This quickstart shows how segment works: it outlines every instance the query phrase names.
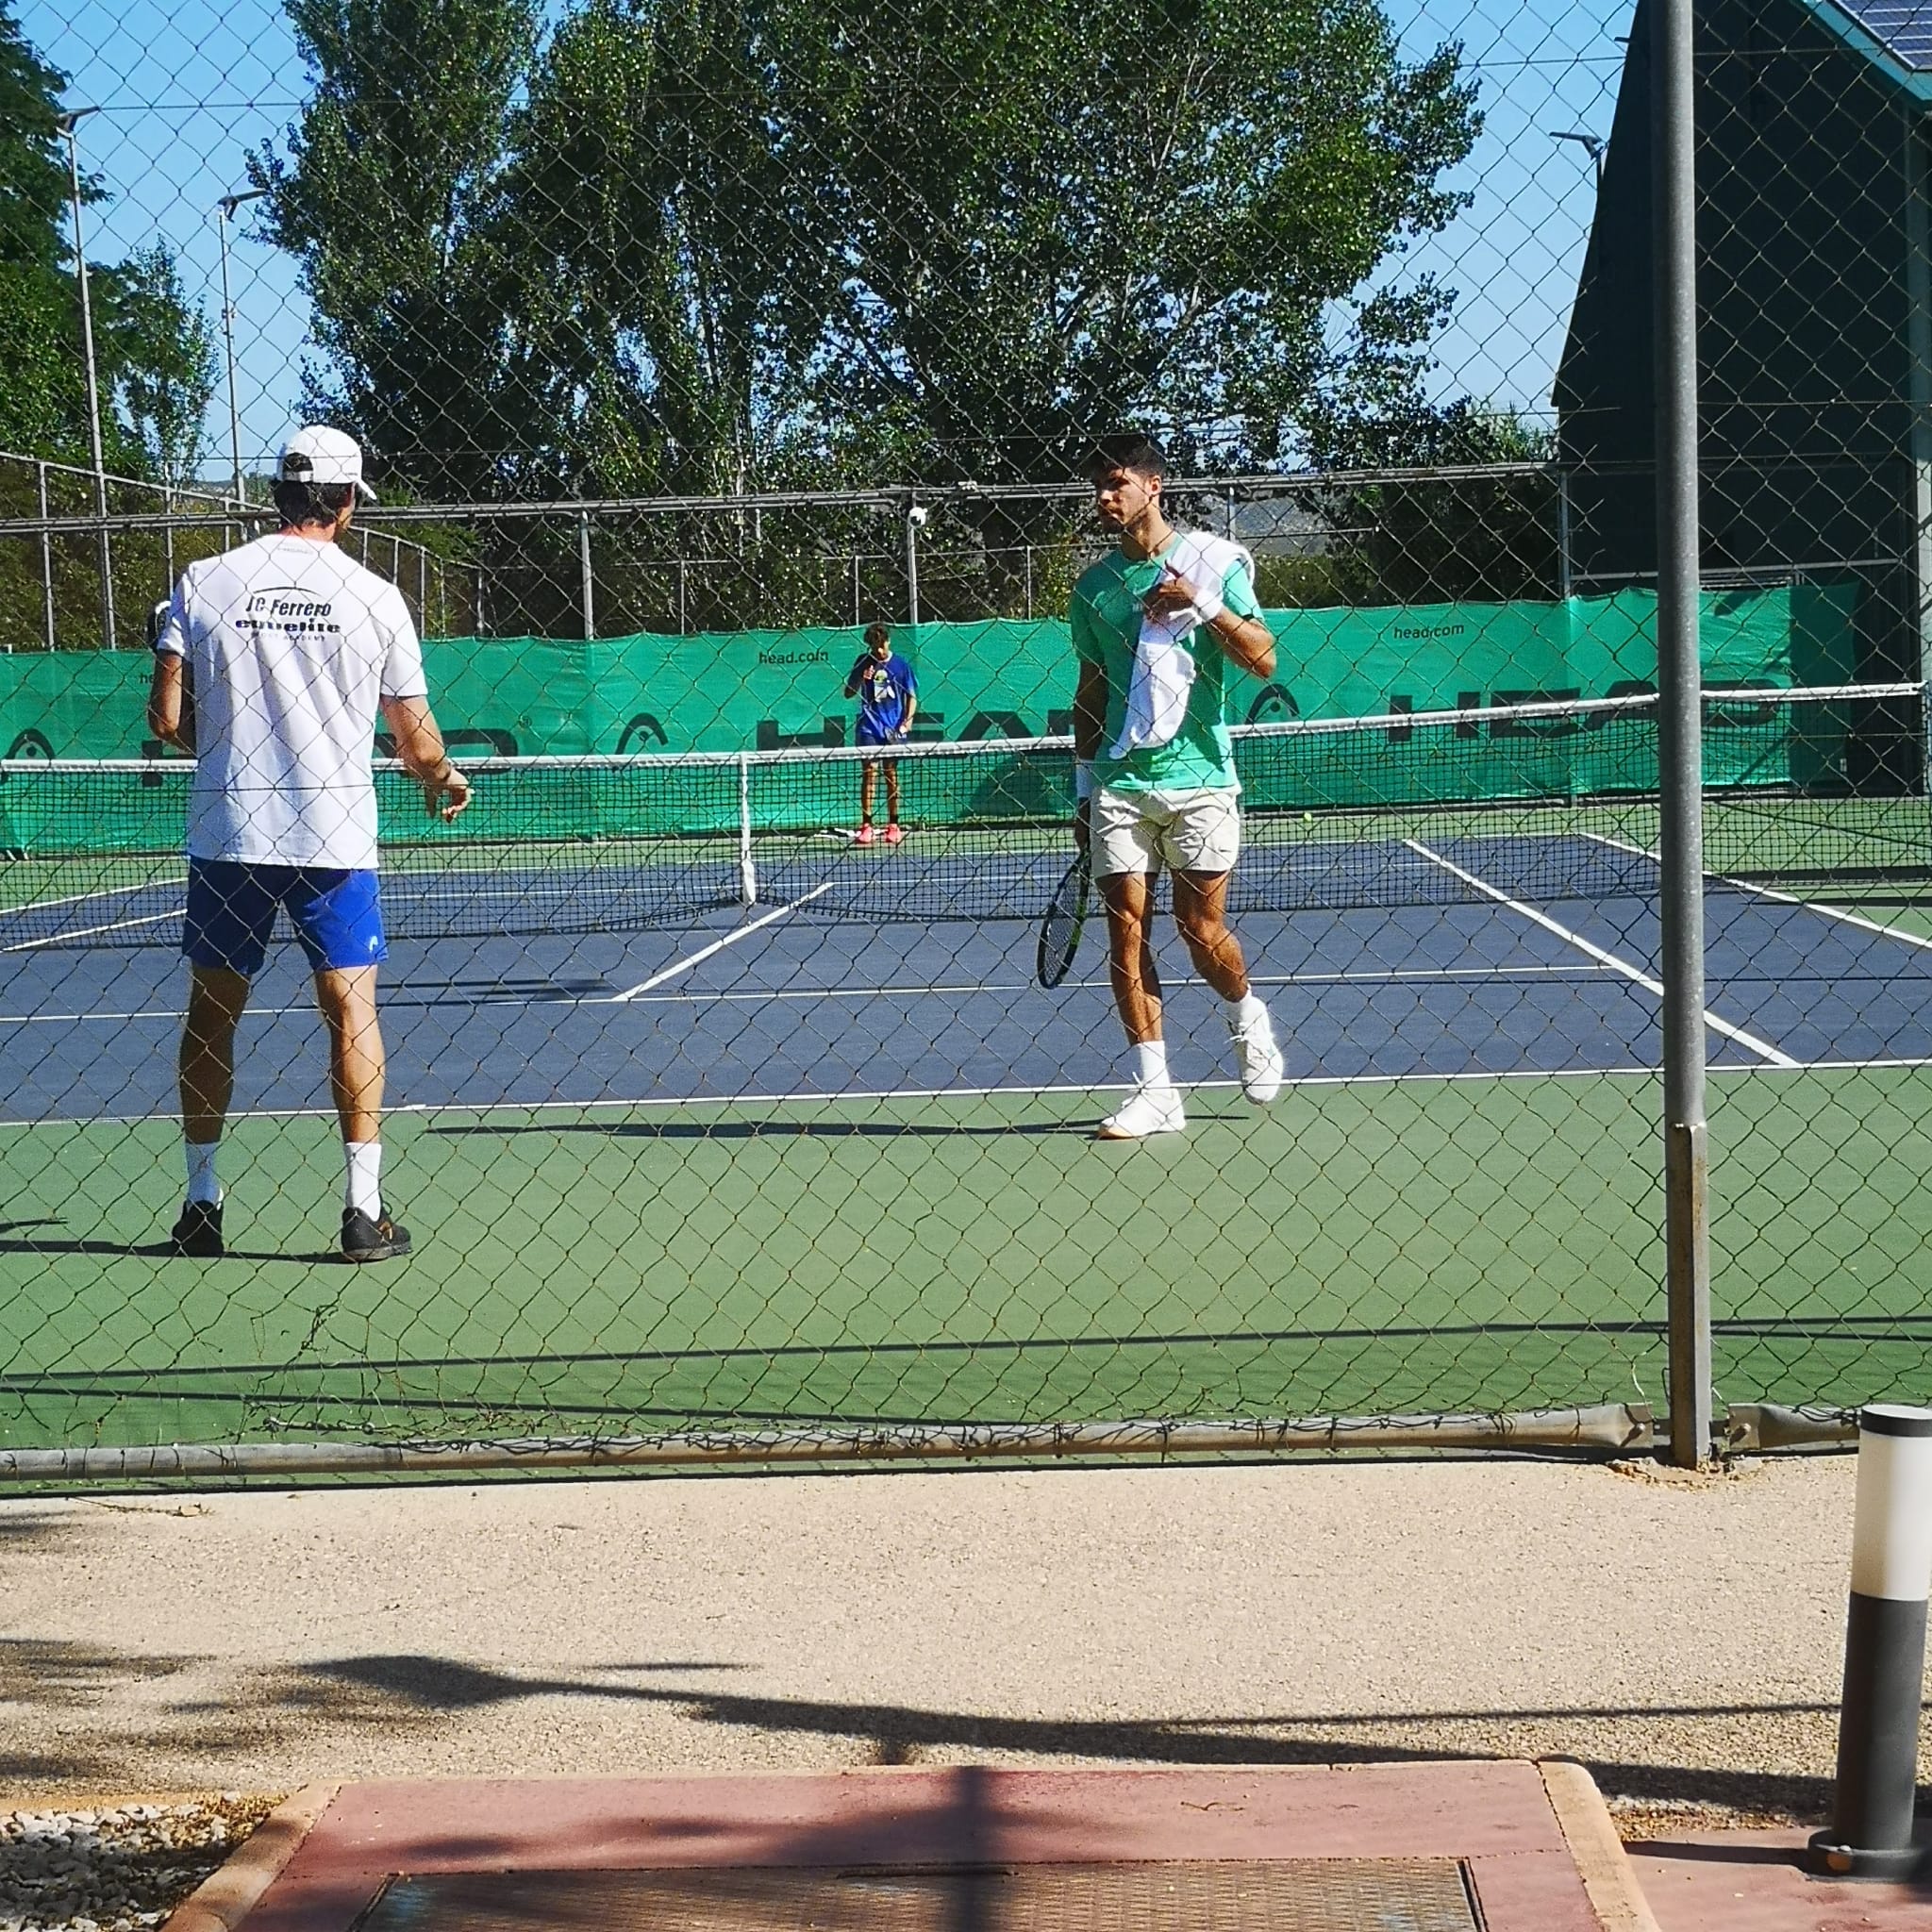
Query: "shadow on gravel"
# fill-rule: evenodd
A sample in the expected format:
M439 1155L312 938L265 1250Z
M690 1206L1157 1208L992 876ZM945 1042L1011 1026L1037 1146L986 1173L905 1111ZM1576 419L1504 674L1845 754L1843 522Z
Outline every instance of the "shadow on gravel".
M1730 1727L1757 1717L1834 1717L1836 1707L1813 1703L1406 1712L1392 1715L1300 1713L1170 1720L1073 1721L981 1715L895 1705L845 1704L732 1693L700 1686L640 1685L504 1674L450 1659L408 1654L351 1657L307 1665L288 1674L291 1693L313 1698L323 1684L332 1687L331 1708L343 1717L361 1707L359 1722L390 1723L539 1697L574 1697L675 1705L691 1723L766 1732L851 1740L869 1746L870 1762L916 1765L933 1751L980 1750L1044 1757L1187 1765L1388 1763L1563 1755L1584 1763L1607 1797L1719 1807L1822 1822L1829 1809L1830 1778L1646 1761L1627 1750L1644 1724L1667 1720L1675 1729L1703 1719ZM1441 1744L1425 1749L1386 1736L1440 1726ZM1499 1725L1536 1730L1500 1752L1491 1740Z
M511 1673L432 1654L374 1653L260 1670L227 1660L16 1639L0 1647L0 1783L146 1786L163 1763L170 1778L226 1782L225 1764L245 1735L247 1751L329 1757L328 1733L403 1740L410 1732L445 1733L453 1718L540 1698L662 1707L691 1724L841 1742L829 1762L914 1765L963 1753L1154 1765L1340 1765L1567 1756L1586 1765L1607 1798L1823 1822L1830 1806L1829 1775L1781 1774L1767 1767L1790 1761L1789 1738L1752 1737L1753 1721L1813 1722L1821 1732L1820 1762L1827 1760L1836 1707L1815 1703L1437 1710L1374 1714L1298 1711L1161 1719L1089 1721L985 1714L890 1703L858 1703L735 1693L717 1681L747 1665L692 1659L613 1662L568 1675ZM184 1676L159 1722L150 1698L125 1700L129 1686ZM1687 1732L1711 1764L1683 1763Z

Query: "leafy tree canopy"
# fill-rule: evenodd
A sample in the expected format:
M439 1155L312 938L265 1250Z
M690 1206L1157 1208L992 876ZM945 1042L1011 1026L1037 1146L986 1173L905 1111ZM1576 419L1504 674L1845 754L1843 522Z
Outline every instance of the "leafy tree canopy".
M1455 46L1408 63L1377 0L1171 0L1123 14L1045 0L580 0L545 36L536 0L288 0L313 81L309 105L281 148L253 157L274 235L301 258L326 353L308 401L370 438L396 475L430 496L726 491L803 483L1063 477L1094 432L1127 419L1161 425L1190 466L1264 467L1318 455L1377 418L1425 418L1426 344L1454 297L1424 280L1391 293L1392 258L1461 206L1441 178L1469 151L1480 121Z
M8 0L0 0L0 448L71 461L87 461L90 444L81 328L73 261L69 175L65 146L56 129L66 76L41 60L28 45ZM105 456L112 468L177 481L193 471L202 454L202 422L214 382L214 362L204 318L185 298L172 254L158 241L122 264L90 264ZM82 201L96 204L106 197L97 181L82 175Z

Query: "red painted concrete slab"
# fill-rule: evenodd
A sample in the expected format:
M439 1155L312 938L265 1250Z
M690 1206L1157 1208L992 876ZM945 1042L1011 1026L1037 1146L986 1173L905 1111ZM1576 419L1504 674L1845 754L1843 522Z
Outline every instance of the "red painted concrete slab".
M750 1866L923 1865L1332 1857L1457 1857L1468 1860L1491 1932L1599 1932L1536 1766L1525 1762L1428 1765L1070 1772L983 1768L627 1780L431 1781L350 1785L341 1790L243 1924L242 1932L343 1932L386 1874L465 1871Z
M1630 1859L1661 1932L1932 1932L1932 1887L1813 1879L1800 1869L1796 1857L1810 1833L1793 1829L1690 1834L1628 1846Z

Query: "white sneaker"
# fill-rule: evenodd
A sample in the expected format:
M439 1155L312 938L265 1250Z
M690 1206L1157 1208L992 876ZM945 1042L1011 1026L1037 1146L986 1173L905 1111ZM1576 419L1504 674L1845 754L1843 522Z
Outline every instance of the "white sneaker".
M1180 1091L1170 1083L1137 1085L1121 1107L1100 1124L1095 1138L1108 1141L1134 1140L1157 1134L1185 1131L1186 1120Z
M1246 1025L1229 1023L1243 1094L1253 1104L1266 1105L1276 1099L1284 1084L1285 1065L1265 1007L1260 1009L1257 1018Z

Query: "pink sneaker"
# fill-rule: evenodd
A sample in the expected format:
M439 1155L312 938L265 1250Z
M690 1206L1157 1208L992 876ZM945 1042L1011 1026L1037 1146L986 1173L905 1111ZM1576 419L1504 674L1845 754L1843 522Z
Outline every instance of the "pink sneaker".
M854 842L860 845L869 845L874 842L875 836L873 827L869 824L860 826L855 835Z
M895 845L901 842L904 835L898 824L892 823L886 827L883 835L884 842L890 845Z

